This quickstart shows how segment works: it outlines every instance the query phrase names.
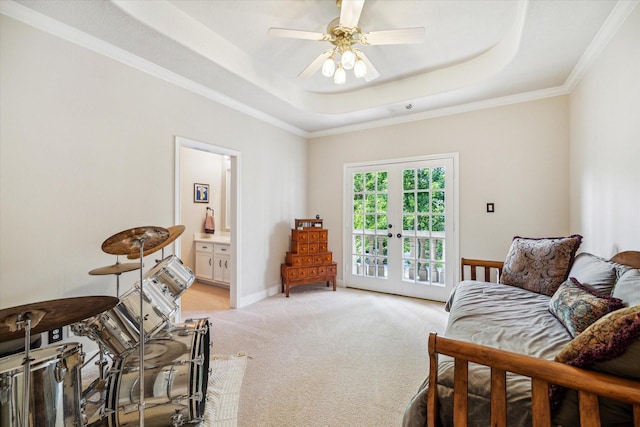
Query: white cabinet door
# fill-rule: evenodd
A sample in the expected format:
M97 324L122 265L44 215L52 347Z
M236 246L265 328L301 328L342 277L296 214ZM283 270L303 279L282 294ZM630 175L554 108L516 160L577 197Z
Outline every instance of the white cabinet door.
M228 256L223 256L219 258L221 258L222 262L221 264L223 268L222 273L222 282L229 284L230 282L230 257Z
M196 277L204 279L212 280L214 277L213 273L214 269L213 244L207 243L196 242L196 269L195 273Z
M214 265L213 272L214 280L221 283L228 284L230 283L230 264L229 245L223 244L215 244L214 247Z
M195 273L197 277L207 279L213 279L213 255L209 253L201 252L196 252L196 271Z

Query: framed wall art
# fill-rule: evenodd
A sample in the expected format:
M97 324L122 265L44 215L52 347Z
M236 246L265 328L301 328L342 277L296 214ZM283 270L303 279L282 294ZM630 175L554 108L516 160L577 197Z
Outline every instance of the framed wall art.
M209 184L194 183L194 203L209 203Z

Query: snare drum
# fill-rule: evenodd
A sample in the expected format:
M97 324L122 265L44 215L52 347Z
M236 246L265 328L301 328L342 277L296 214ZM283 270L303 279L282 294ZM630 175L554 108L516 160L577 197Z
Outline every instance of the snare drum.
M169 328L146 343L144 352L145 366L144 370L145 392L145 425L156 426L182 425L182 423L196 423L201 421L204 416L208 378L210 342L209 323L207 319L195 319ZM139 423L139 359L138 352L132 352L125 357L117 359L109 375L107 395L105 410L108 426L133 426Z
M154 279L164 285L163 291L170 294L174 300L178 299L193 283L195 276L191 269L184 265L180 259L174 255L170 255L157 264L156 266L147 272L144 277Z
M140 287L139 282L121 297L120 301L115 307L100 314L70 325L76 335L87 336L91 339L104 345L105 349L113 356L122 356L136 348L140 340ZM143 306L145 341L164 328L170 323L171 316L177 311L177 305L173 299L163 291L162 285L156 279L145 279L143 283Z
M30 356L33 360L30 366L31 377L30 382L30 413L29 426L46 427L72 426L81 427L83 424L81 408L81 367L84 356L79 343L70 343L62 345L53 346L31 351ZM24 368L23 364L25 353L14 355L0 359L0 425L4 427L19 427L25 425L22 421L24 374Z

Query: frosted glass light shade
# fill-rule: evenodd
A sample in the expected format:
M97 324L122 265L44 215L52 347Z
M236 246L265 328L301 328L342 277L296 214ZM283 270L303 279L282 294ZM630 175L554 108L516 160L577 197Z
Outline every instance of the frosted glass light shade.
M355 64L356 59L354 53L350 50L348 50L342 53L341 62L344 68L344 69L349 70L353 68Z
M367 75L367 69L366 65L362 59L358 59L355 63L354 68L354 74L357 78L361 78Z
M324 61L322 68L322 74L326 77L332 77L336 69L336 65L332 57L330 57Z
M346 72L343 67L344 66L340 65L335 72L334 77L334 83L337 84L344 84L346 81Z

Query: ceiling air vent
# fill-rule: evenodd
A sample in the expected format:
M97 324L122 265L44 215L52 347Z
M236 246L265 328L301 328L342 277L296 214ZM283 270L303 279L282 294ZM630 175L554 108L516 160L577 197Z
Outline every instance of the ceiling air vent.
M392 105L388 107L390 112L395 113L399 113L408 112L412 110L413 108L413 104L409 103L402 103L404 104L400 104Z

